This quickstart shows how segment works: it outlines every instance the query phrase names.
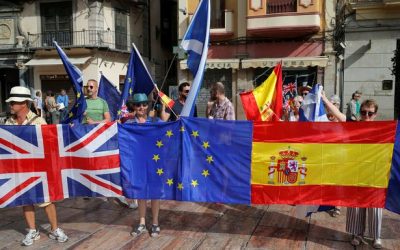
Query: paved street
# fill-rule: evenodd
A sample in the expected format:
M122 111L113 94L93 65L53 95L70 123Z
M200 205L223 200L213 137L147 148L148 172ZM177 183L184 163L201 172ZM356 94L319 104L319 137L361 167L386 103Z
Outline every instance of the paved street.
M43 210L38 208L37 219L41 232L41 238L32 247L21 247L20 242L23 237L25 224L19 208L2 209L0 213L0 249L139 249L284 249L355 249L348 242L350 237L345 233L345 209L338 218L334 218L324 212L315 214L309 219L299 219L295 217L295 209L290 206L234 206L218 204L190 203L166 201L162 202L160 214L161 234L158 238L151 238L147 233L134 239L130 234L133 225L137 223L138 211L120 207L113 202L106 202L99 199L92 199L88 201L81 199L74 199L57 203L60 225L70 237L69 241L63 244L50 240L45 233L50 228ZM400 249L400 216L389 212L385 210L383 224L383 249ZM372 249L367 244L357 249Z

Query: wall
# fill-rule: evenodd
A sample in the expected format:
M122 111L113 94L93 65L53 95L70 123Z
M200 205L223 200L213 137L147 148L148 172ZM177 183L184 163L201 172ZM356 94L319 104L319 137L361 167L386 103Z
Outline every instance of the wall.
M394 54L393 52L396 48L396 38L400 39L400 31L375 31L373 32L358 32L346 33L345 63L344 82L345 80L344 98L345 102L349 101L354 90L361 90L363 94L362 99L373 98L379 103L379 119L393 119L394 97L394 78L391 74L390 68L392 68L392 64L391 59ZM382 80L393 80L393 90L382 90ZM369 49L369 42L371 39L371 44Z

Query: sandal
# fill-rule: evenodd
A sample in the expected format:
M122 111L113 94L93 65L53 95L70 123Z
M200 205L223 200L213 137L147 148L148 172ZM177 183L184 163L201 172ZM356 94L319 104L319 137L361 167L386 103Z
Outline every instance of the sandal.
M147 231L146 226L143 224L139 224L131 233L131 235L135 237Z
M359 246L361 243L366 244L368 244L364 239L363 237L358 235L359 236L353 236L353 238L351 242L351 245L355 246Z
M155 237L159 236L160 232L160 226L158 225L154 225L153 223L151 230L151 237Z

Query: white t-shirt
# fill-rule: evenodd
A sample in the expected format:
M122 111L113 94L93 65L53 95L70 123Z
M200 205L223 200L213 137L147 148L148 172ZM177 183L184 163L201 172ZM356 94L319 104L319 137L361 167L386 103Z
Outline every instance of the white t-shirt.
M43 103L41 98L36 96L34 99L34 102L37 109L41 109L42 111L43 107Z

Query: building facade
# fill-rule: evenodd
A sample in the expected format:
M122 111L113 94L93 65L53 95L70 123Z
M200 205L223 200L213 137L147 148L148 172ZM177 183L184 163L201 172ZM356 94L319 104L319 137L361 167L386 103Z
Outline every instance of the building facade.
M88 79L99 79L102 72L114 84L119 87L123 83L127 68L127 64L132 42L136 45L156 82L161 84L172 57L172 45L176 43L176 26L177 6L175 0L161 0L157 1L141 0L121 0L117 1L105 0L40 0L36 1L0 1L0 99L2 104L0 112L5 111L6 107L4 102L12 86L20 85L27 86L34 90L46 91L51 90L57 94L63 87L73 96L70 82L53 44L53 40L58 42L71 60L83 73L85 84ZM169 9L168 12L161 11Z
M206 103L209 97L209 85L216 81L220 81L225 84L228 98L232 100L236 109L237 119L245 119L239 95L242 91L252 89L262 83L269 75L273 66L282 60L284 81L296 82L298 86L319 83L325 84L330 93L334 93L336 84L335 53L333 49L332 22L335 18L334 12L335 4L320 0L212 0L211 5L211 27L210 42L207 65L204 81L197 103L200 115L204 116ZM183 37L190 19L196 9L198 1L179 0L179 9L184 11L180 11L178 20L179 34L179 40ZM187 68L185 59L181 58L178 69L178 78L182 81L191 81L192 77ZM326 36L331 42L325 47ZM326 76L325 71L329 71L329 76Z
M339 68L344 72L340 82L344 101L348 103L354 90L359 90L364 94L362 99L373 98L378 102L379 108L379 119L384 120L396 118L395 110L400 110L400 82L396 82L391 70L393 67L392 59L394 56L394 51L400 49L400 1L388 0L349 0L345 1L340 1L338 12L338 23L342 29L337 39L336 49L343 60Z

